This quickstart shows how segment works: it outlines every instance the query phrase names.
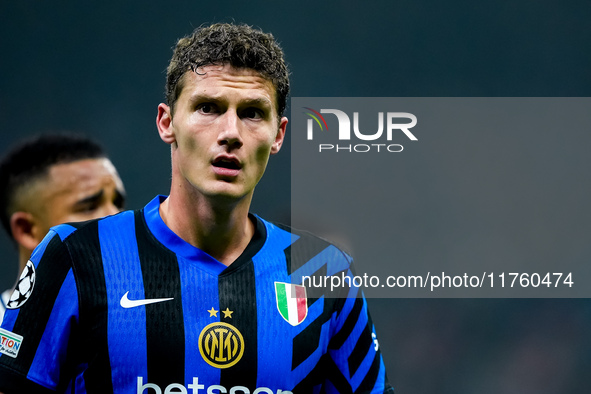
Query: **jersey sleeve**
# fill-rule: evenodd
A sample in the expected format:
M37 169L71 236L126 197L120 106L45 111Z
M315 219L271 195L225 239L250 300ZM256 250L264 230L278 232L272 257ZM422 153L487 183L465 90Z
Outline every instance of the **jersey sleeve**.
M74 277L70 255L61 238L70 229L63 227L51 231L34 251L21 276L9 303L1 326L2 343L0 350L0 392L9 393L37 393L53 392L64 387L67 383L68 356L72 349L71 340L75 333L78 320L78 294Z
M325 384L325 393L386 393L391 394L395 392L388 382L376 332L370 316L366 299L361 289L353 287L344 288L340 299L336 300L336 316L333 320L332 336L328 347L329 364L328 368L332 370L331 377ZM347 258L351 264L345 275L352 277L352 262L349 256Z

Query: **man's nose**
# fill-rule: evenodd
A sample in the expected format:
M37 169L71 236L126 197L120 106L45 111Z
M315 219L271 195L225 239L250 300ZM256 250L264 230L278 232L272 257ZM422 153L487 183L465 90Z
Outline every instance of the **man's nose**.
M235 148L239 148L243 143L240 127L241 127L240 118L236 112L229 110L223 115L222 119L221 128L220 132L218 136L218 145L226 145L231 149Z

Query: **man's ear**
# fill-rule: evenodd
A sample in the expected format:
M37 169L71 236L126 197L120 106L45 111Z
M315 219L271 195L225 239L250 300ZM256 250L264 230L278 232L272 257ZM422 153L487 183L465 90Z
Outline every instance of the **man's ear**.
M282 117L280 121L280 122L277 134L273 143L270 154L272 155L278 153L280 150L282 146L285 137L287 124L288 124L288 118L286 117Z
M168 144L172 144L176 142L176 140L172 123L172 115L170 107L163 103L158 104L158 112L156 122L160 137L164 142Z
M13 237L20 246L32 251L38 245L45 235L46 234L40 234L40 228L34 215L28 212L18 211L11 215L10 220L10 227Z

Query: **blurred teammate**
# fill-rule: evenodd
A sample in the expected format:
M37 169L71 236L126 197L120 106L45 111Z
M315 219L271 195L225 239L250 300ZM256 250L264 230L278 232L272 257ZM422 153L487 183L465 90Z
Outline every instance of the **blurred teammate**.
M301 284L301 275L350 273L351 258L332 245L309 234L274 225L248 212L255 187L263 174L270 156L280 152L288 121L283 115L289 88L288 73L281 51L272 36L246 26L218 24L201 28L178 42L167 72L167 104L158 105L157 126L161 139L172 147L172 179L169 197L158 196L143 208L80 225L59 225L34 252L29 270L35 272L34 291L24 295L20 309L7 311L1 332L12 341L0 356L0 387L8 392L22 387L80 393L337 393L390 393L378 344L364 298L354 289L343 289L342 298L331 298L326 294L309 294ZM28 285L32 279L21 278Z
M4 156L0 164L0 216L3 227L17 245L19 258L19 272L23 271L32 252L52 226L66 222L83 221L119 212L123 206L125 193L121 179L100 145L88 138L72 134L46 134L20 143ZM12 288L1 293L0 310L0 321L10 300Z

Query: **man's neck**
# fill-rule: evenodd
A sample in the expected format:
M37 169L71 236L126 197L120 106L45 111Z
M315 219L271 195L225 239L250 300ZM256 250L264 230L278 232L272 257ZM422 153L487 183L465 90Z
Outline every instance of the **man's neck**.
M249 218L248 213L251 197L247 197L241 201L232 203L215 201L203 196L188 196L182 193L176 193L172 190L170 195L160 206L159 210L161 217L167 226L183 240L207 253L225 265L228 266L238 258L247 247L255 231L255 226Z

